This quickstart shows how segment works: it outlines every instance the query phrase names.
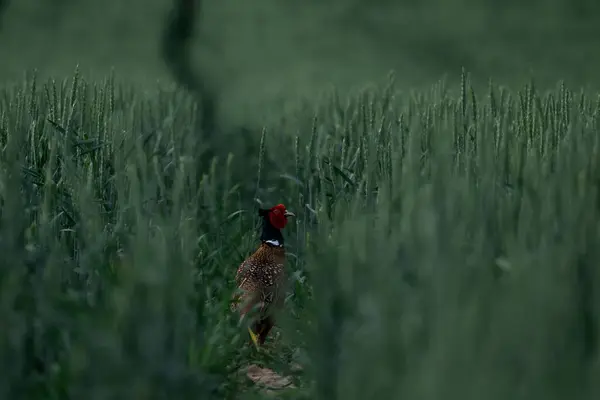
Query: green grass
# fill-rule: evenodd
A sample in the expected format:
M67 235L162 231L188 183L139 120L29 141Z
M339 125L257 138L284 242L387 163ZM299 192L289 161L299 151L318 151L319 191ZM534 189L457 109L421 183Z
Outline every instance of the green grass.
M294 114L241 138L224 134L215 145L218 157L207 162L202 156L208 145L199 141L194 103L185 93L161 88L144 94L114 80L88 82L76 73L71 80L38 82L33 78L0 90L0 252L3 264L0 273L0 398L240 398L264 395L239 370L253 362L287 374L293 361L304 367L293 375L297 389L288 389L278 398L329 399L592 399L600 394L598 349L600 237L600 96L558 87L542 94L531 83L518 93L494 86L475 91L464 74L458 94L448 91L443 81L425 92L403 93L392 85L370 88L343 100L333 92L315 108L300 108ZM285 312L267 349L257 354L229 307L236 267L257 245L257 200L267 205L283 202L299 216L288 228L290 291Z

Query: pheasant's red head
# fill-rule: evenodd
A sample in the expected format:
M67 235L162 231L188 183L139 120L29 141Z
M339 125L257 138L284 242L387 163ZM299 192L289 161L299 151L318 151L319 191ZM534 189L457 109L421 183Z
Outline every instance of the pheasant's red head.
M286 225L288 221L288 216L294 216L294 214L288 211L283 204L279 204L268 210L268 215L269 221L275 228L279 229L283 229Z
M296 216L292 212L288 211L283 204L279 204L269 209L259 209L259 215L267 218L268 221L272 227L278 230L283 229L286 225L288 221L288 217Z

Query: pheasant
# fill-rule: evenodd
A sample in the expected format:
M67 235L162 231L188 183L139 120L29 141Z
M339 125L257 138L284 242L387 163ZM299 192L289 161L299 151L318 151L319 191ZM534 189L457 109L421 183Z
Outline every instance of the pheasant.
M255 346L263 345L267 336L274 325L274 313L284 305L286 276L284 267L285 257L284 239L281 231L286 225L289 217L295 217L293 213L287 210L283 204L279 204L269 209L259 209L258 213L262 220L262 232L260 237L261 243L257 250L242 262L236 273L236 283L242 293L236 298L232 308L238 309L242 317L255 307L259 307L258 315L248 329Z

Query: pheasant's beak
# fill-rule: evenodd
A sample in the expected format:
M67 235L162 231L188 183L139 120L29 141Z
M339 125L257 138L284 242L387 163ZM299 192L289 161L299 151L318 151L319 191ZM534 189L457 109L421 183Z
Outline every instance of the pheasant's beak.
M287 217L295 217L295 214L287 210L284 212L284 216Z

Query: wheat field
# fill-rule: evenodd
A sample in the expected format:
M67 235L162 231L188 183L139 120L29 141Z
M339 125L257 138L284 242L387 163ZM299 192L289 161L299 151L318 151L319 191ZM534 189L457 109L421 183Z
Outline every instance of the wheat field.
M455 91L442 81L421 92L401 91L391 75L386 84L365 88L346 98L331 90L317 106L301 108L281 122L244 132L243 145L231 145L238 137L224 136L225 143L209 154L195 129L199 116L195 100L183 91L164 88L142 92L110 75L102 81L88 81L77 71L68 80L41 80L34 75L0 89L0 318L1 398L216 398L383 399L593 399L600 395L598 345L600 262L600 95L557 84L551 91L538 90L533 81L518 91L494 85L476 90L464 70ZM281 202L299 216L284 232L288 242L290 286L285 311L264 351L256 352L229 306L236 267L257 246L257 205ZM267 392L242 372L249 363L267 367L293 381L287 388Z

